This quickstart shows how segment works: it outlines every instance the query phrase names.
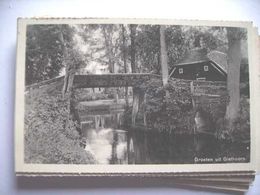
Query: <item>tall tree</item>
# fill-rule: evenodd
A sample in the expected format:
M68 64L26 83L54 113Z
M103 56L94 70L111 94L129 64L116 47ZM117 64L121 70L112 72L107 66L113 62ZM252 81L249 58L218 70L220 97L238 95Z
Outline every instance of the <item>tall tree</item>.
M131 65L132 73L136 73L136 48L135 44L136 46L135 42L136 32L137 25L134 24L130 24L130 32L131 46L130 50L131 60Z
M62 91L63 97L64 99L66 95L70 96L73 84L74 77L76 70L82 67L85 63L85 59L86 59L83 53L76 47L76 43L73 39L73 38L77 33L75 29L71 26L66 25L66 26L61 25L60 27L59 25L59 38L63 55L62 61L63 65L64 68L65 66L65 74L63 87Z
M122 50L123 56L124 72L127 73L128 71L127 64L127 60L126 45L126 39L125 32L125 28L124 24L121 25L122 33ZM125 90L125 100L127 108L129 107L128 94L128 88L126 85Z
M112 41L113 25L102 25L102 31L104 38L106 51L107 51L108 60L109 68L110 73L115 73L115 58L113 50L113 46L114 48Z
M239 86L240 82L240 74L241 52L241 39L246 36L245 35L245 31L244 30L240 28L239 28L230 27L226 28L227 33L228 45L228 66L227 83L227 87L230 100L226 111L226 118L228 122L228 127L231 132L233 129L233 124L234 120L238 117L239 110L240 92Z
M136 34L135 40L136 44L135 43L136 51L136 64L140 64L140 70L143 72L151 72L159 74L160 70L161 70L160 65L160 44L159 29L159 25L139 25L138 27L138 31Z
M59 38L61 43L61 46L63 54L63 62L62 60L63 65L65 68L65 74L63 87L62 91L63 99L69 90L70 92L70 90L72 86L69 86L69 83L73 84L71 80L74 78L74 74L70 78L71 73L69 72L71 72L73 68L71 64L68 60L68 45L65 41L64 37L64 33L62 27L60 26Z
M70 42L72 37L68 25L27 25L26 52L26 85L30 84L53 78L59 75L61 71L64 67L63 61L64 55L62 47L63 43L61 42L60 35L60 28L67 32L64 38L65 41Z
M130 51L131 61L131 65L132 73L136 73L137 69L136 68L136 48L135 44L136 32L137 25L133 24L131 24L130 27L130 36L131 44ZM139 95L140 95L135 87L133 87L133 100L132 117L132 125L135 125L136 119L137 114L139 109L139 99L140 99Z
M160 28L160 47L161 61L162 77L163 82L163 86L166 86L168 82L168 60L166 44L165 35L165 31L166 27L163 25L161 25Z
M118 32L119 28L117 25L113 25L110 24L106 25L102 25L101 27L104 39L105 44L106 56L107 54L109 69L110 73L115 73L119 70L117 68L116 70L116 65L119 59L118 56L118 51L120 43L120 37L118 34L116 37L113 35L117 34L114 32ZM116 102L118 102L119 96L119 88L116 88L116 90L114 93L114 98Z
M160 46L161 62L161 68L162 76L163 86L166 87L168 83L168 79L169 75L168 70L168 60L167 51L165 35L165 31L166 27L165 25L161 25L160 28ZM168 99L170 95L169 96L169 92L166 88L166 92L165 96L167 100Z

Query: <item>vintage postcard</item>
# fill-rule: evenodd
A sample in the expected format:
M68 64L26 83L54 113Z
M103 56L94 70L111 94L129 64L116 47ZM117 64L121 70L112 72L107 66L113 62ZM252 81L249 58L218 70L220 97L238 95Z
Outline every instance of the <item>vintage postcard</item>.
M87 175L165 173L195 172L256 171L256 156L257 123L256 115L259 89L257 47L258 36L251 23L245 22L226 22L175 20L121 19L35 19L18 19L17 67L16 78L15 122L15 169L17 174L82 174Z

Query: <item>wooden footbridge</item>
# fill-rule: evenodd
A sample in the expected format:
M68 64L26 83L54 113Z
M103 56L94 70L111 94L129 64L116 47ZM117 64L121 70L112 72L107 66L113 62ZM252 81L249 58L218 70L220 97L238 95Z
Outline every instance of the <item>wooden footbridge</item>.
M123 73L121 74L99 74L79 75L75 75L73 83L74 88L86 88L105 87L103 88L112 87L122 87L133 86L131 87L137 86L144 82L148 81L152 78L159 78L160 76L158 75L146 73Z
M160 76L158 75L146 73L121 73L123 74L117 73L119 74L92 74L78 75L74 75L73 84L73 88L96 88L121 87L125 87L129 86L134 87L140 85L140 84L149 80L152 78L160 78ZM26 91L29 90L43 87L44 86L49 85L60 82L63 82L65 77L62 76L44 81L34 84L26 86Z
M128 73L116 74L76 74L72 73L67 76L63 76L48 80L37 83L32 85L26 86L26 91L52 85L57 86L61 86L60 89L62 91L63 97L68 96L68 108L72 109L71 108L71 104L70 95L70 91L74 89L81 88L97 88L120 87L131 87L135 88L139 85L154 78L160 78L160 76L158 75L146 73L134 73L126 74ZM135 124L135 120L138 110L140 102L139 99L143 99L144 94L134 93L133 107L134 107L132 115L132 123ZM63 85L63 90L62 88Z
M66 91L79 88L97 88L120 87L129 87L138 88L139 85L154 78L161 79L160 75L151 74L147 73L131 73L129 74L125 73L120 74L91 74L79 75L75 74L71 77L68 77ZM207 99L214 99L222 96L227 93L226 82L200 81L193 81L177 79L169 79L169 84L174 86L177 88L183 88L190 91L193 95L192 102L194 107L200 103L200 97L203 96L203 97L207 96ZM30 90L52 85L61 86L59 89L64 91L64 84L67 79L63 76L30 85L25 87L25 92ZM139 108L139 104L146 101L145 98L145 92L141 94L135 94L133 99L132 120L132 124L135 124L135 119Z
M120 87L137 87L141 84L154 78L160 79L162 77L159 75L147 73L121 73L123 74L117 73L119 74L92 74L78 75L74 75L73 84L72 83L74 89L81 88L99 88ZM168 79L170 84L181 88L189 88L194 96L202 96L204 95L213 97L215 96L217 97L221 95L226 92L226 82L216 81L200 81L192 80L172 79ZM58 83L63 84L65 77L61 76L52 79L46 80L41 82L26 86L25 91L31 90Z

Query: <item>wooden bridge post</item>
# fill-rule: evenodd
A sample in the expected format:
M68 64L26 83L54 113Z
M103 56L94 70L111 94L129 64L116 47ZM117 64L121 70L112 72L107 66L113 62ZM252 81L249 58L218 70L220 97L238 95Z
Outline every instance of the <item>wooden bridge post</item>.
M68 74L67 72L64 78L64 83L62 91L63 99L64 99L70 96L72 91L74 78L75 74L75 70L74 69L70 70L69 69Z
M147 96L145 92L142 92L139 90L135 88L135 92L133 96L133 101L132 118L132 125L135 125L136 123L136 118L141 105L142 105L143 109L142 112L143 110L143 125L145 126L147 125L145 109L146 105L146 96ZM136 91L138 90L138 92Z
M137 93L137 90L134 86L133 88L133 101L132 116L132 125L135 125L136 121L136 117L139 109L139 105L140 95L141 94Z
M74 68L68 69L71 67L65 67L67 68L65 77L64 78L64 83L62 91L62 96L65 101L66 99L68 113L67 116L67 118L65 124L65 128L67 128L69 124L70 115L72 114L73 116L73 118L77 117L73 115L76 114L71 112L75 112L74 103L72 102L71 95L72 97L73 83L75 74L75 70Z

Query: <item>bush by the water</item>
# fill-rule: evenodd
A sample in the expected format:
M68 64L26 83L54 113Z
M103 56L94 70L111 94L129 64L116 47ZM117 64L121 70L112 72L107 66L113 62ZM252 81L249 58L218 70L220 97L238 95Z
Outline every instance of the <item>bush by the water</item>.
M76 130L77 124L70 119L65 129L65 124L68 114L66 103L61 98L60 94L49 94L40 89L36 89L31 91L26 95L25 118L25 163L37 163L60 164L90 164L95 162L93 157L79 145L80 137L78 131Z
M233 129L229 129L228 121L223 117L218 120L216 125L217 127L217 137L220 139L229 140L233 142L248 142L250 139L250 112L249 99L245 96L241 96L240 101L240 108L238 116L238 118L234 120Z
M235 131L232 132L232 136L234 140L239 141L247 142L250 141L250 112L249 99L246 97L241 97L240 103L240 107L239 116L236 120L235 123Z
M189 88L181 87L176 87L170 83L166 88L162 87L161 79L152 79L147 82L140 85L140 90L145 91L147 95L147 102L144 111L146 113L148 126L152 128L157 129L160 131L165 131L177 133L181 134L184 133L192 133L193 128L194 124L194 118L191 117L194 116L194 112L192 108L192 102L191 93ZM166 97L166 91L168 91L170 97Z
M168 87L162 87L161 79L152 79L149 81L139 85L139 94L146 92L147 96L146 105L141 105L140 111L138 115L137 121L142 121L142 117L144 112L146 113L147 125L148 127L162 131L166 131L181 134L192 134L195 127L195 115L198 110L203 110L210 119L211 124L210 128L213 128L212 132L216 132L216 136L220 139L230 139L231 136L233 140L240 141L249 139L250 128L249 117L249 104L246 97L241 97L240 110L239 116L235 122L234 132L227 129L227 125L224 123L225 119L226 107L229 101L229 98L227 94L217 98L199 97L197 108L194 109L192 105L192 96L189 85L175 82L186 82L184 81L169 81ZM125 114L130 120L131 109ZM166 98L166 91L168 91L170 97ZM227 132L228 136L224 136Z

